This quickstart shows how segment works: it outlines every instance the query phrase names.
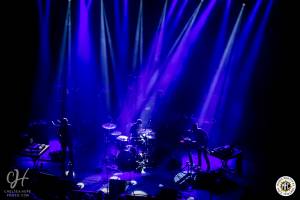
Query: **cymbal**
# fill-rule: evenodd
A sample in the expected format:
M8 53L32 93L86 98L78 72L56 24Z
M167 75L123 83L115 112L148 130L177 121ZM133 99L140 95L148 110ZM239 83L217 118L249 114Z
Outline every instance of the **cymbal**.
M128 141L128 136L122 135L121 135L117 137L117 141L118 140L126 142Z
M148 131L144 132L141 134L143 138L144 137L145 137L149 139L155 139L156 137L156 133L154 132L146 132Z
M102 125L102 128L109 130L115 129L116 127L116 125L112 123L106 123Z
M119 131L115 131L110 134L113 136L119 136L123 134Z

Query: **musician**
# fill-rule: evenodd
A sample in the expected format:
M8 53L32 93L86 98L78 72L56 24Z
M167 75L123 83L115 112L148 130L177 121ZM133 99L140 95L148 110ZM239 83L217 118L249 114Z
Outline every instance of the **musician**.
M73 165L73 150L72 139L70 133L70 128L71 124L69 124L69 122L68 118L64 117L61 119L56 121L58 122L56 123L52 121L52 124L58 128L58 132L59 140L61 145L62 151L62 155L64 164L63 166L65 172L67 169L65 163L67 161L67 157L69 160L69 164Z
M211 170L210 169L210 162L208 156L208 152L207 148L208 142L208 136L206 132L203 129L199 128L198 127L197 123L193 123L195 124L192 124L191 131L193 135L196 140L197 145L198 161L198 165L199 169L201 169L202 163L202 153L204 157L207 167L207 171Z
M137 119L137 121L131 126L130 131L130 136L131 138L135 138L139 137L139 134L142 128L142 121L141 119Z

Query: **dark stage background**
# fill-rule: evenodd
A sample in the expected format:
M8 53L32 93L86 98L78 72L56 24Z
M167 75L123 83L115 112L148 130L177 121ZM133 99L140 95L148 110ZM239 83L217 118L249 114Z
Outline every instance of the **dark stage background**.
M255 80L248 92L250 97L247 104L246 117L242 128L243 134L236 139L237 143L250 151L255 164L257 187L268 196L273 195L278 197L275 190L275 182L281 176L292 176L297 184L299 181L297 163L300 157L296 154L299 144L298 136L299 132L299 79L298 66L299 52L297 28L298 24L294 23L296 16L290 1L275 1L268 26L263 49L254 77ZM38 18L34 1L10 1L8 5L1 6L3 12L1 21L3 21L1 31L5 33L3 37L1 65L2 69L1 76L2 96L2 129L0 138L1 144L1 174L1 183L7 171L11 169L11 160L19 143L18 134L25 129L30 119L32 97L37 66L38 37ZM179 92L183 101L185 88L181 88ZM170 106L178 107L177 101Z

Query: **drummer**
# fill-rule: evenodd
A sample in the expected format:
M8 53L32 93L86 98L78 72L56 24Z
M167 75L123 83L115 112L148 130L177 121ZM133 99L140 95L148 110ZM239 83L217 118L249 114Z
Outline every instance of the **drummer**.
M130 131L130 138L138 138L139 136L139 134L142 129L142 121L141 119L137 119L137 121L131 126Z

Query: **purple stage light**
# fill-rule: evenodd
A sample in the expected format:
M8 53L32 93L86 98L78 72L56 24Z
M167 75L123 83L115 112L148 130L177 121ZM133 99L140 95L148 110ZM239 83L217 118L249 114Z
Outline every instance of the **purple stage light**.
M197 21L197 22L190 30L190 31L185 33L180 43L176 49L176 50L168 62L167 66L164 72L164 76L161 80L159 84L159 88L163 90L166 90L170 84L172 80L176 79L176 78L180 73L183 66L184 61L185 61L188 54L188 50L187 52L186 49L190 49L195 42L197 40L202 29L206 23L209 16L216 3L216 0L212 0L206 8Z
M149 52L146 60L145 66L142 73L141 71L141 73L143 77L147 75L148 76L158 63L158 60L155 60L155 59L160 52L156 52L161 50L162 40L163 35L164 35L163 31L165 30L165 19L167 4L167 0L164 5L160 19L158 25L151 43L150 42Z
M148 57L147 62L137 81L132 83L130 87L134 89L128 91L127 96L123 105L123 109L120 114L121 118L121 124L125 125L132 121L140 114L139 111L146 100L145 88L147 88L148 82L151 77L149 70L155 66L155 58L158 59L162 46L164 27L167 5L167 0L164 5L164 6L158 27L154 37L153 42L150 48L150 53ZM140 46L141 48L141 43Z
M241 126L246 102L247 90L250 86L253 74L255 70L255 65L261 51L261 47L265 36L265 32L269 17L273 3L273 1L269 1L265 10L261 21L258 26L258 30L255 34L253 38L255 38L254 42L251 43L249 49L248 53L243 62L238 62L241 63L242 69L236 81L240 83L233 86L236 92L232 98L231 103L228 107L232 116L232 120L228 120L227 123L231 133L234 134L237 129Z
M142 49L141 45L142 41L142 29L143 11L143 1L140 1L140 4L138 17L136 33L134 46L133 61L133 70L135 70L137 66L138 55L140 55L140 61L139 65L143 64L142 63Z
M51 66L53 61L51 59L52 53L51 55L50 36L50 11L51 9L50 4L50 0L43 1L39 0L37 2L39 25L39 47L38 65L35 82L35 87L33 93L34 98L32 104L33 109L32 112L33 117L47 114L47 107L43 106L49 101L49 94L45 92L48 88L52 87L49 82L51 80L49 75L51 70Z
M39 62L41 66L45 66L50 65L51 60L50 59L50 52L49 33L50 33L49 29L49 25L50 9L51 9L50 4L50 0L46 0L45 4L45 10L43 10L43 4L41 0L39 0L37 1L38 5L39 20L40 32L40 40L39 45L40 43L40 49L39 54L40 52Z
M202 0L194 11L192 15L189 19L187 23L186 23L184 27L177 38L169 51L167 55L167 58L169 58L174 51L176 47L177 47L179 43L182 39L185 33L189 32L192 26L193 25L196 18L202 5L203 1Z
M123 15L122 20L123 18L122 25L122 37L120 45L121 55L120 54L121 59L125 65L126 62L127 64L128 62L128 55L129 55L128 51L129 43L128 26L129 25L128 22L129 18L128 11L129 7L128 6L128 0L125 0L121 1L123 4Z
M101 8L100 15L100 65L102 73L102 84L105 90L105 91L109 91L109 80L108 73L107 46L106 37L105 24L104 7L103 0L101 0L101 5L100 3ZM106 109L111 110L110 105L110 97L109 93L106 93L105 101L105 105Z
M212 57L211 66L212 67L209 67L214 69L218 64L219 60L220 60L224 49L226 44L226 35L228 31L228 27L229 17L231 9L231 0L227 0L229 1L226 1L226 8L224 9L224 13L222 17L222 23L218 32L219 32L214 47L215 45L215 50L213 55Z
M166 1L163 11L162 17L163 16L161 19L162 20L160 24L161 24L160 29L157 40L157 44L155 45L156 47L154 56L153 61L155 66L157 62L158 63L160 59L160 55L162 50L163 39L166 25L166 20L165 20L167 5L167 1Z
M220 123L226 124L227 125L222 127L222 132L225 128L227 131L227 138L232 138L232 136L236 134L240 125L239 121L243 119L243 112L244 100L241 94L247 91L247 85L240 80L241 77L240 72L244 67L244 64L241 62L243 58L248 64L252 63L253 64L251 60L248 60L246 55L249 55L249 51L245 51L248 47L248 43L255 44L251 40L250 34L254 31L255 25L258 18L258 12L262 5L262 1L257 1L251 10L244 25L241 29L241 33L238 35L236 44L233 50L234 57L232 56L228 65L231 66L227 73L226 78L223 84L223 90L217 112L219 113L218 116L215 116ZM218 126L215 126L215 132L220 131ZM254 68L252 64L250 68ZM230 119L229 121L228 115L230 115Z
M236 36L241 20L244 9L243 5L238 16L234 27L231 33L230 37L223 54L222 59L221 59L217 69L216 70L214 77L209 87L207 96L206 97L204 104L201 109L201 112L199 120L200 125L202 128L205 124L204 121L210 121L214 118L216 113L216 109L219 103L220 95L222 94L222 90L224 82L224 76L226 73L226 68L228 61ZM205 128L209 133L209 131L211 127L205 127Z
M257 1L249 16L247 21L242 30L240 38L238 38L239 42L237 43L239 44L237 48L240 48L236 51L235 56L235 57L232 62L236 62L232 64L237 64L240 60L243 54L246 53L244 48L247 44L249 40L251 32L254 30L255 23L258 17L258 12L261 7L262 3L262 1Z
M166 69L155 68L155 58L153 61L151 58L151 54L149 55L148 60L148 65L145 66L151 66L152 70L147 67L141 72L141 75L137 84L137 89L133 91L137 91L137 97L135 101L129 101L130 108L129 111L126 105L121 115L122 119L126 119L131 121L140 114L144 106L147 106L147 101L154 95L153 91L160 90L166 90L173 79L178 76L180 72L187 54L184 50L188 48L192 45L194 41L190 40L190 36L192 28L190 28L190 31L186 31L183 37L174 54L170 60L167 64ZM198 22L198 27L195 31L199 34L204 25L216 2L217 1L211 1L198 21L203 22L201 23ZM156 40L153 42L158 42L160 37L164 34L161 32L157 32ZM194 22L196 18L196 14L198 13L202 3L201 1L196 9L196 13L194 17ZM164 15L163 13L160 21L163 23ZM156 73L158 73L158 76L152 76ZM160 28L160 31L164 31L164 29ZM162 77L162 71L164 75ZM153 45L154 47L157 45ZM189 26L192 27L192 25ZM162 68L162 66L159 67Z
M77 42L77 55L81 60L81 61L89 63L91 59L91 41L89 29L89 10L91 2L91 0L89 0L86 4L86 0L80 0L79 5L79 12L78 10L79 15L78 28L77 33L78 31Z
M171 5L168 11L168 13L166 17L166 23L168 23L168 22L171 18L174 12L176 6L178 2L178 0L173 0Z
M110 30L108 23L107 16L106 18L105 10L103 10L104 12L105 28L108 42L109 50L110 55L112 64L114 71L115 75L117 73L116 70L116 61L115 54L113 48L112 38Z
M183 13L187 6L188 0L183 0L185 1L181 4L183 5L180 5L180 10L178 11L172 24L170 24L170 32L174 31L175 27L179 25L178 24L180 20L183 15ZM202 0L201 2L203 2Z

